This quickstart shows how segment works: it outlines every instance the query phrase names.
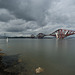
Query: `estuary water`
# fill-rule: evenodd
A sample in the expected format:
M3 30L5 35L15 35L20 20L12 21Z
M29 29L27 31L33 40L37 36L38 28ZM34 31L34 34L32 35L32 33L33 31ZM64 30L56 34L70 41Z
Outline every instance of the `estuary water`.
M5 67L2 70L0 75L2 74L4 75L75 75L75 38L71 39L65 39L61 40L53 39L26 39L22 38L24 39L18 38L20 39L9 39L7 43L6 40L7 39L0 39L0 49L2 49L1 53L3 53L6 55L2 56L1 57L1 65L2 63ZM40 67L44 70L41 73L37 74L36 74L35 69L39 67ZM8 72L9 72L8 74L4 74ZM2 73L3 72L5 73Z

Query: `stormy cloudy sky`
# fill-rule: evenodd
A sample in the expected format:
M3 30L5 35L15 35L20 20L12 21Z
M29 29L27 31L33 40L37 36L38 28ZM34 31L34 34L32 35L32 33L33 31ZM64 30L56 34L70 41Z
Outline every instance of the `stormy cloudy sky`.
M0 33L2 36L4 32L5 33L9 34L9 36L13 36L17 35L18 36L28 34L36 34L40 32L46 33L46 34L50 33L49 34L55 30L61 28L73 30L75 30L75 0L0 0Z

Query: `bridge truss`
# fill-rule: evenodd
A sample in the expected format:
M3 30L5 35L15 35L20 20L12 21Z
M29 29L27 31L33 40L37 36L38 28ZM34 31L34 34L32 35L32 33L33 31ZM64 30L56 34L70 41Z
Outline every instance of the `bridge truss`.
M62 39L68 36L75 34L75 31L63 29L59 29L49 35L54 36L57 38Z

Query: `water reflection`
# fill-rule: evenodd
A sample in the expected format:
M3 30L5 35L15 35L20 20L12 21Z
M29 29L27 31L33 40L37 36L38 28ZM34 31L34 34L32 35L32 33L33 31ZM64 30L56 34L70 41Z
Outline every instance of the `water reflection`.
M55 45L56 49L54 49L58 52L60 52L64 54L67 52L67 47L68 49L67 45L67 41L69 40L64 39L62 40L56 40L56 47Z
M68 47L67 46L67 40L65 39L61 40L63 39L58 40L57 38L56 41L56 47L57 49L65 47L64 48Z

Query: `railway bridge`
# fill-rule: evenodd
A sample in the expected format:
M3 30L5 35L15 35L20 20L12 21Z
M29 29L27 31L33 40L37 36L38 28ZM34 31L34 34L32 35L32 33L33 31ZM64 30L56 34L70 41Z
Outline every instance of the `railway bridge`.
M43 38L45 36L53 36L57 38L58 39L62 39L68 36L75 34L75 31L71 30L63 29L59 29L50 34L46 34L40 33L36 36L39 38Z

